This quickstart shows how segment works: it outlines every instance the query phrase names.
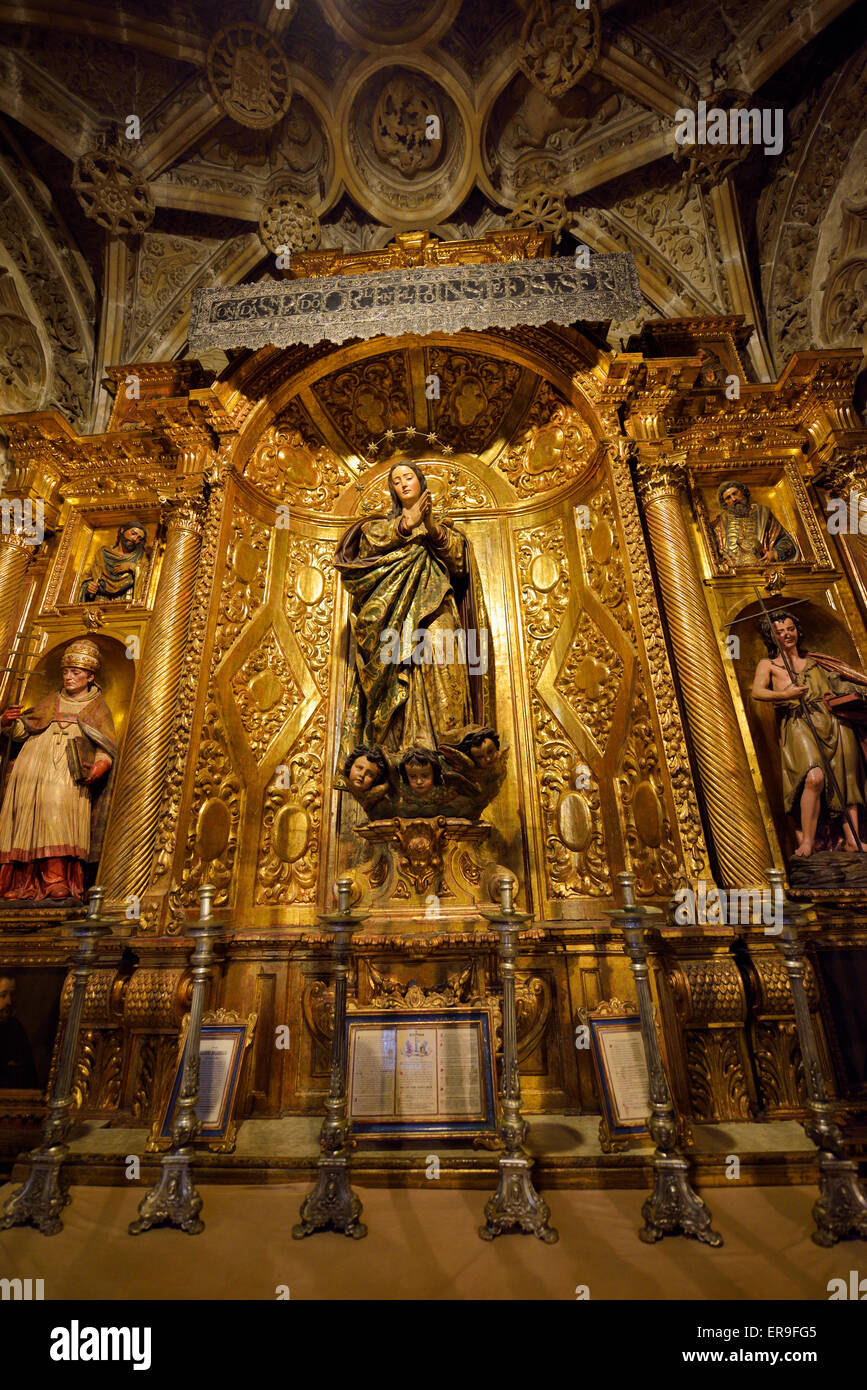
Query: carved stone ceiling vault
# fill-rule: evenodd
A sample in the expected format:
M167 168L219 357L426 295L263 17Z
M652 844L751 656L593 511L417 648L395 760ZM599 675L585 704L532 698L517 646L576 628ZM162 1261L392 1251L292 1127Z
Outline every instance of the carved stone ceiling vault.
M104 428L111 403L101 383L112 364L185 357L191 297L197 288L279 276L292 253L317 247L371 250L414 228L451 240L505 227L538 224L555 235L555 252L629 250L637 262L644 303L634 322L613 325L609 344L623 347L645 318L742 313L755 328L747 353L755 377L772 380L797 348L864 343L867 270L867 136L863 135L867 58L853 3L835 0L592 0L584 10L564 0L301 0L127 0L98 7L84 0L0 2L0 411L55 406L81 430ZM359 456L386 416L407 422L492 458L539 388L516 368L509 381L490 359L444 360L441 398L425 403L419 373L438 373L437 348L365 361L363 382L335 374L298 403L328 446ZM730 165L687 166L674 136L676 112L727 91L785 112L781 153L751 150Z

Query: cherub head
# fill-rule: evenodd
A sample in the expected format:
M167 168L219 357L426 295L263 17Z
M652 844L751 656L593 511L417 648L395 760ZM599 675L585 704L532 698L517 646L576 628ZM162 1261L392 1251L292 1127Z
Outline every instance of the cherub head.
M496 760L500 747L500 740L498 735L492 728L484 728L473 733L466 735L459 745L461 751L467 754L479 769L486 769L492 766Z
M435 784L442 785L443 779L439 758L436 753L421 747L412 747L404 754L399 765L401 778L414 794L422 794L431 790Z
M364 745L360 745L353 750L346 760L344 767L344 774L352 791L356 793L365 793L378 783L387 783L389 779L389 768L384 754L380 748Z

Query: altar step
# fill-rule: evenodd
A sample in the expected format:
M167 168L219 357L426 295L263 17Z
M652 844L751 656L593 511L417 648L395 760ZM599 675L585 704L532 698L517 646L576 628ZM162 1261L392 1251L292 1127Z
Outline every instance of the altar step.
M813 1184L819 1181L815 1150L796 1121L695 1125L695 1148L688 1153L698 1187ZM652 1170L652 1145L646 1140L632 1141L626 1153L604 1154L598 1140L598 1116L546 1114L532 1118L528 1146L534 1160L534 1177L539 1188L649 1188ZM220 1154L197 1148L194 1164L197 1183L275 1184L314 1179L321 1119L312 1115L273 1119L248 1119L240 1126L234 1153ZM390 1142L360 1140L352 1156L353 1182L361 1187L394 1186L490 1189L496 1183L497 1151L473 1149L467 1142L424 1141ZM160 1156L144 1152L149 1130L82 1123L71 1142L67 1168L73 1184L123 1186L132 1181L126 1175L130 1155L141 1158L138 1186L149 1187L156 1181ZM26 1169L21 1156L3 1165L5 1174L20 1182Z

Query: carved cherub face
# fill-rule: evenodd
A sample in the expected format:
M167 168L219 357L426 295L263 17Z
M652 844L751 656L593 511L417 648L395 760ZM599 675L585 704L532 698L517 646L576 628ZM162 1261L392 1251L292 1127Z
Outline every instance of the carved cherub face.
M478 768L489 768L494 764L498 751L494 742L491 738L486 738L479 744L471 747L470 752L472 759Z
M390 476L393 487L401 503L405 508L413 505L418 499L421 493L421 486L414 470L404 465L398 465L392 471Z
M88 689L93 680L93 673L85 669L73 667L64 667L61 674L64 691L70 695L77 695Z
M374 784L380 773L380 769L375 762L363 755L359 755L354 760L348 774L348 782L354 791L366 791Z
M407 764L405 768L408 784L413 793L418 794L430 791L434 784L434 769L429 763L423 764Z

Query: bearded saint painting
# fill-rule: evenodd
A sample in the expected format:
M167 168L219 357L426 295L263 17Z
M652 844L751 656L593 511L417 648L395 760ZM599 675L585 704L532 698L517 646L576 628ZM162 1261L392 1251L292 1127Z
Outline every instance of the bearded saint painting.
M745 484L729 479L719 486L717 496L722 511L711 526L723 563L735 569L795 559L798 555L798 546L768 507L751 501L750 490Z
M360 746L385 749L393 755L414 746L433 750L465 727L490 723L488 669L489 631L478 572L469 539L446 518L437 516L424 473L416 462L404 461L392 465L388 475L391 513L354 522L337 545L335 564L352 599L350 620L354 649L338 767Z
M0 900L56 901L84 898L84 867L98 858L109 798L109 775L118 752L113 717L94 678L101 667L99 650L91 640L77 639L65 648L61 661L62 688L26 710L13 706L4 711L0 724L22 747L13 764L0 811Z
M143 523L135 519L124 521L118 529L114 545L102 547L91 568L79 587L78 602L117 601L134 602L141 598L141 591L146 571L146 531Z

